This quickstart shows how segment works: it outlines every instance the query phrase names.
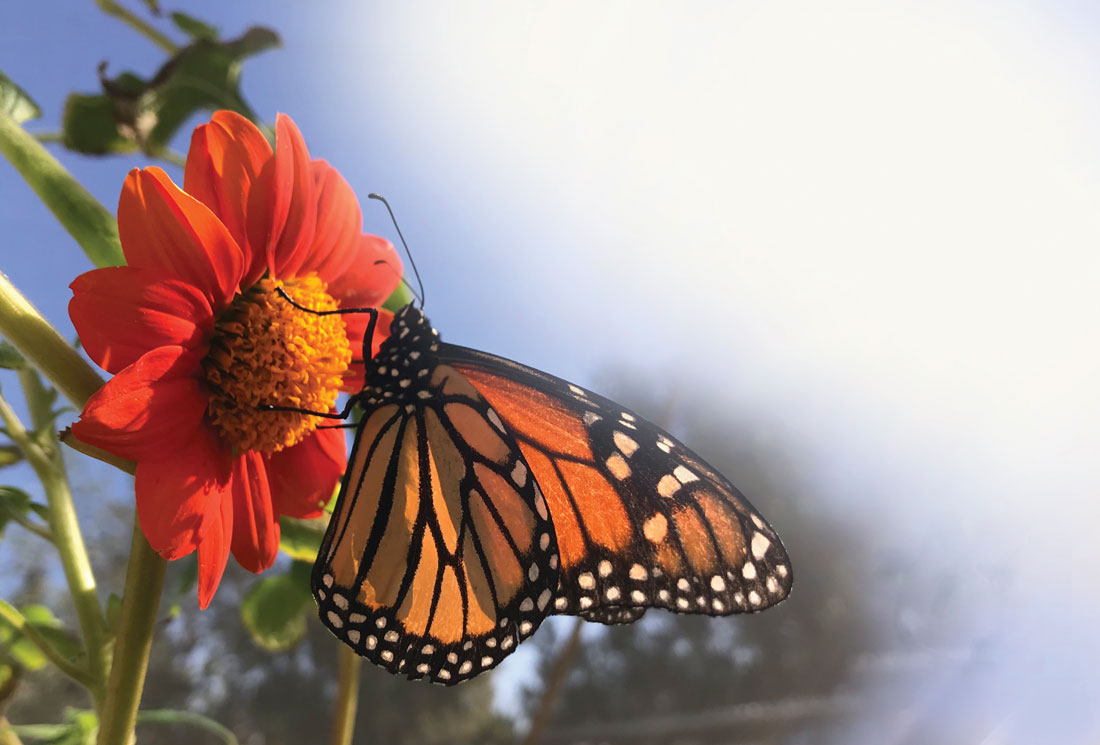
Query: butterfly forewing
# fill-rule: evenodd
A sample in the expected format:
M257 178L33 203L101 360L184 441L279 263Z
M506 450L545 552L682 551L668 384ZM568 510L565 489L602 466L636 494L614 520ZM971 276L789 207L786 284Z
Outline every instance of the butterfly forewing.
M561 558L562 586L554 600L554 611L606 623L625 623L638 619L646 607L663 607L677 612L716 615L761 610L786 598L793 579L787 555L776 533L730 483L696 455L659 428L609 400L537 370L489 354L443 344L439 355L467 378L489 402L517 441L544 493L555 526Z
M393 342L381 350L362 398L366 412L360 424L339 497L314 570L313 585L323 623L361 655L395 673L453 684L493 667L541 624L559 587L559 559L556 538L546 502L518 444L479 392L456 370L436 360L436 336L420 315L398 315L391 331Z

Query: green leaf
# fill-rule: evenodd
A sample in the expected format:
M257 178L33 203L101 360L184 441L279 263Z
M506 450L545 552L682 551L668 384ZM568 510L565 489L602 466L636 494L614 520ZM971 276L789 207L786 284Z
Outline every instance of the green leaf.
M410 303L414 298L410 289L404 282L400 282L395 289L383 304L383 308L392 312L396 312Z
M281 44L278 34L268 29L254 26L238 39L222 42L200 35L170 59L148 80L128 72L109 80L100 66L102 94L73 94L67 99L63 121L63 141L70 149L89 154L103 154L139 150L154 154L163 151L185 121L199 110L231 109L255 120L255 115L239 93L239 80L242 61L249 56Z
M286 574L265 577L253 585L241 604L241 619L257 644L268 651L277 652L292 648L305 635L307 613L314 605L309 589L310 564L295 561Z
M18 447L11 445L0 445L0 468L12 465L21 462L24 457L22 452Z
M9 116L0 112L0 153L9 160L24 179L78 243L92 262L100 267L120 265L125 263L120 244L115 216L100 204L38 141Z
M0 111L8 116L18 124L41 117L41 109L29 95L2 72L0 72Z
M94 711L66 708L63 714L63 724L11 725L12 731L20 737L39 741L43 745L93 745L98 727L98 719Z
M282 516L280 520L280 550L295 560L312 562L316 559L327 524L327 518L320 518L308 520L303 520Z
M82 650L77 640L64 629L60 620L55 617L50 609L41 605L29 605L19 610L29 626L33 626L63 657L72 659L81 654ZM30 671L41 669L48 661L41 651L6 621L0 619L0 650L4 650L15 661Z
M227 745L237 745L238 741L234 734L228 728L216 721L203 715L191 712L171 710L143 710L138 712L137 722L141 724L175 724L189 726L205 730L214 735Z
M11 521L26 517L31 508L32 500L29 494L18 488L7 486L0 486L0 537L1 539L5 528Z
M170 16L172 20L179 29L193 38L200 39L218 40L219 35L217 29L210 25L191 16L181 12L172 12Z
M16 347L6 340L0 340L0 368L6 369L17 370L21 369L27 365L26 360Z

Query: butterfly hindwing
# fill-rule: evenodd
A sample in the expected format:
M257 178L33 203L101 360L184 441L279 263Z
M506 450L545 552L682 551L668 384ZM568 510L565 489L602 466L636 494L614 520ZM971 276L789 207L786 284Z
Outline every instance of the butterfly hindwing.
M440 356L461 372L492 405L518 443L549 504L561 555L562 586L554 601L554 611L606 623L626 623L637 619L646 607L660 607L678 612L716 615L761 610L786 598L793 580L788 557L777 535L729 481L664 431L621 406L580 387L515 362L462 347L441 344Z
M323 623L361 655L395 673L452 685L495 666L541 624L559 587L559 558L555 533L544 498L518 443L505 429L498 415L461 373L437 360L435 332L399 314L388 341L376 358L361 399L365 409L334 512L314 568L313 585Z

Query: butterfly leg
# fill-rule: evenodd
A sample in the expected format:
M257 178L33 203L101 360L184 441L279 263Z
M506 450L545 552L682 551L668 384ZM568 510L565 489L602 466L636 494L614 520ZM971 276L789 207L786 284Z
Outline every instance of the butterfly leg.
M298 303L281 287L277 287L275 292L294 307L305 312L320 316L333 315L368 313L370 317L363 341L363 358L359 361L371 359L371 347L378 318L378 309L373 307L351 308L346 308L324 311L320 311L308 308ZM315 413L292 409L280 409L282 410L301 411L301 413ZM349 403L354 404L354 397ZM345 415L339 418L346 418L346 413ZM345 411L351 410L346 407Z

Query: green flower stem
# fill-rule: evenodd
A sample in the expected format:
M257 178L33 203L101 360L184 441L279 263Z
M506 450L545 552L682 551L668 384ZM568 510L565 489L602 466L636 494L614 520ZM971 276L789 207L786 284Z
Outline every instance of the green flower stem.
M43 636L37 630L34 626L27 623L25 617L14 607L5 601L0 599L0 617L18 631L29 641L33 644L63 673L86 688L90 688L94 682L88 672L75 664L65 657Z
M348 645L339 644L338 698L333 718L332 733L330 741L331 745L351 745L357 709L361 663L361 659Z
M12 441L21 448L42 484L50 510L49 522L76 611L88 657L88 671L91 677L89 689L97 710L102 710L104 689L110 657L109 636L97 594L95 580L79 526L61 455L54 439L36 438L26 430L5 399L0 395L0 417ZM35 392L32 387L27 390L30 399L35 397ZM33 371L21 371L21 378L26 373L34 375Z
M137 16L128 9L122 6L113 0L96 0L96 4L106 13L119 19L133 28L167 52L171 55L177 51L177 45L168 37Z
M39 465L33 460L34 456L18 441L43 484L49 507L50 530L59 553L74 602L88 655L90 673L97 684L92 690L93 699L102 694L111 658L109 633L96 590L96 583L80 529L62 456L53 426L54 416L49 405L50 399L36 369L26 366L18 371L39 448L48 460Z
M100 267L124 264L115 216L96 200L36 139L5 113L0 113L0 153L6 157L80 246L95 265Z
M153 634L165 575L166 561L154 552L141 531L135 515L133 536L120 615L118 632L108 686L105 706L101 714L97 741L98 745L131 745L147 669Z
M90 396L103 385L103 380L96 372L64 338L47 322L1 271L0 274L0 335L6 338L52 382L70 401L82 407Z

